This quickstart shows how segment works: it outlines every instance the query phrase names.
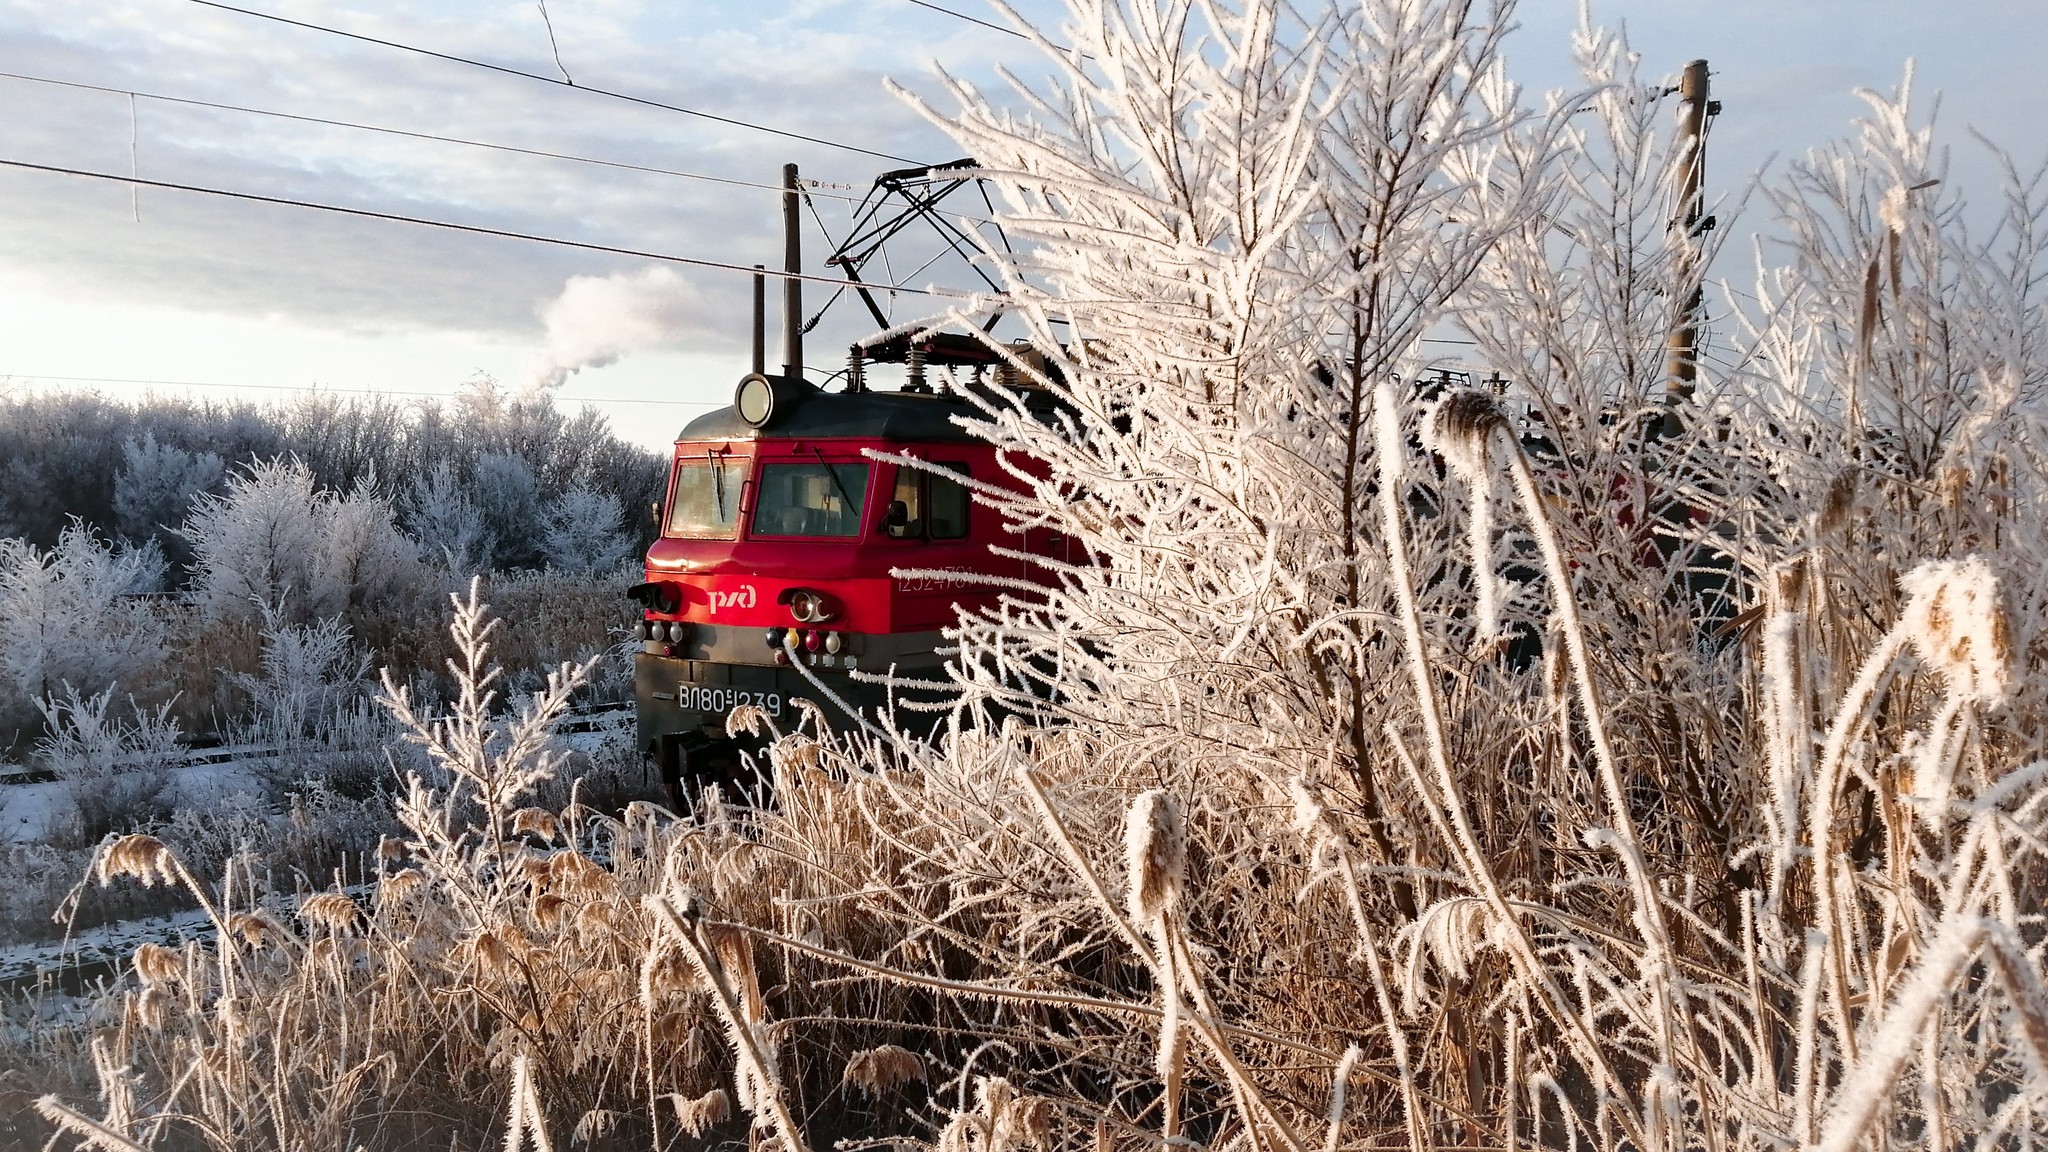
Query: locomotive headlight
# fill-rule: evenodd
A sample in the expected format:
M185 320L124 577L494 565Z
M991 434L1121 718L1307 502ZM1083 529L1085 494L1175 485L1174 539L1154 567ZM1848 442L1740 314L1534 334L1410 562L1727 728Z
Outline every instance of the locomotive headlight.
M835 601L825 593L809 589L795 589L785 595L792 617L800 623L821 623L831 619L837 614L838 607Z
M844 635L838 632L831 632L826 635L824 642L824 648L827 653L833 655L839 654L845 646Z
M756 428L766 424L775 414L778 400L774 383L761 374L749 374L740 381L735 392L734 407L743 421Z

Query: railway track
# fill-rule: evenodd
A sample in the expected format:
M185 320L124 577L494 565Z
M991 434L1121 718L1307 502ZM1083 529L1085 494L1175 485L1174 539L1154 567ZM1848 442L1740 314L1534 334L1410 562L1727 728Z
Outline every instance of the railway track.
M0 946L0 1005L28 994L41 992L83 997L122 975L136 947L148 941L175 948L190 940L210 938L214 930L201 912L195 909L113 922L81 932L70 940ZM155 763L158 771L173 772L212 766L260 764L288 753L288 746L271 742L194 747L176 761ZM565 736L596 731L632 713L631 703L617 702L586 707L568 715L554 729ZM0 789L56 782L54 773L23 765L0 765ZM289 902L281 899L272 912L288 923L296 919ZM355 895L367 894L367 884L343 889Z

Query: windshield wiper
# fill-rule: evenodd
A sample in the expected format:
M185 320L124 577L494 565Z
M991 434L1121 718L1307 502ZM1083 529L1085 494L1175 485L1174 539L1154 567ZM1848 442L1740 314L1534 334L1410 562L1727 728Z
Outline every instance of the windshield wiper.
M826 462L820 450L813 446L812 451L826 471L843 500L846 507L854 516L858 517L860 512L838 476L834 466Z
M712 450L706 449L707 463L711 470L714 486L715 509L718 518L721 523L725 518L723 503L724 496L722 478L722 469L719 461L714 458Z

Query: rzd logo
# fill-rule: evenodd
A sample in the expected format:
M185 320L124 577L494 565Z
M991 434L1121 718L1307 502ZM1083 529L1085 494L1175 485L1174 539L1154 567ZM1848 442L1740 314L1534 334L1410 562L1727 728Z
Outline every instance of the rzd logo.
M712 590L711 595L711 615L715 616L720 608L733 608L750 609L755 606L757 594L754 585L742 585L731 591Z

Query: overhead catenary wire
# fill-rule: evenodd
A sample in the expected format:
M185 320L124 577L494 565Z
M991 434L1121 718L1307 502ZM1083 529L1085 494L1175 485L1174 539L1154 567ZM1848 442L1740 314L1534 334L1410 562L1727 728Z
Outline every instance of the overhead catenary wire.
M109 384L236 390L278 391L312 394L333 394L413 397L444 400L458 400L460 393L417 390L335 387L324 385L294 385L181 380L146 378L109 377L0 372L0 381ZM587 397L561 396L562 401L576 403L613 404L644 404L709 409L725 407L730 401L692 401L622 397Z
M0 78L109 94L211 110L238 113L523 155L527 156L774 192L779 195L783 190L779 185L552 151L337 119L81 82L0 70ZM806 183L808 194L857 203L862 197L824 190L822 181Z
M648 251L378 211L194 185L0 158L0 166L299 208L370 219L412 224L440 229L724 271L841 286L845 281L825 276L764 269L755 266ZM891 284L874 286L885 290L932 297L966 300L985 298L990 294L939 288L922 288Z
M718 123L827 147L912 165L924 163L914 159L829 139L611 90L580 84L538 73L301 20L213 0L189 0L199 5L462 65L548 84L558 87L690 116Z

